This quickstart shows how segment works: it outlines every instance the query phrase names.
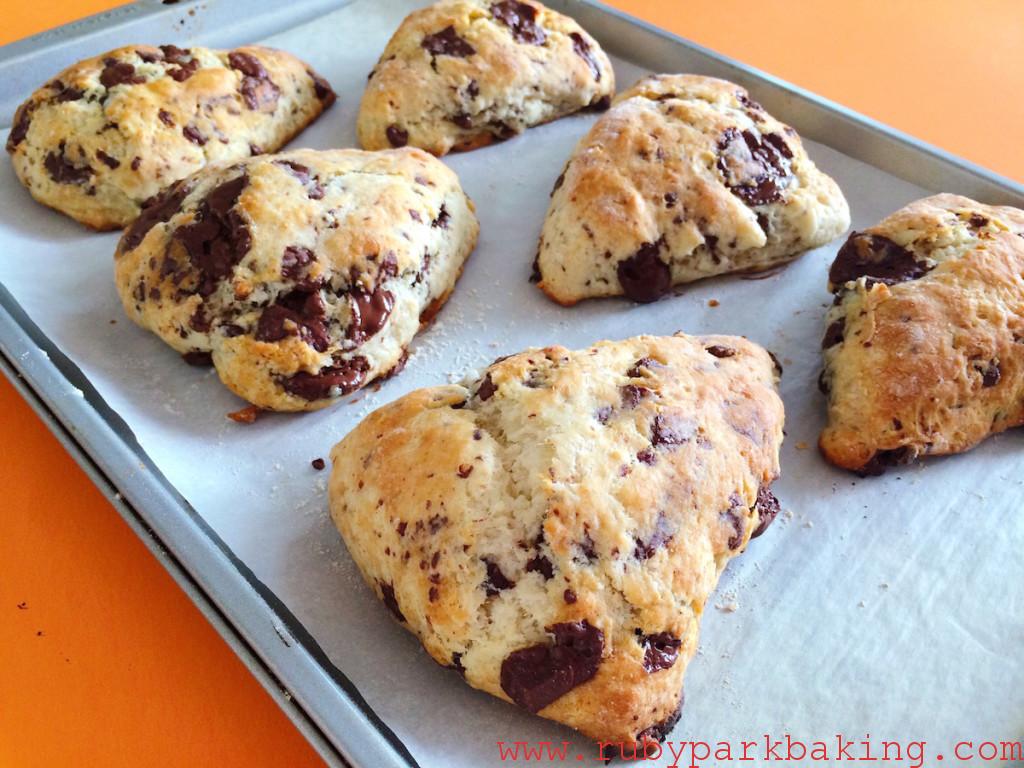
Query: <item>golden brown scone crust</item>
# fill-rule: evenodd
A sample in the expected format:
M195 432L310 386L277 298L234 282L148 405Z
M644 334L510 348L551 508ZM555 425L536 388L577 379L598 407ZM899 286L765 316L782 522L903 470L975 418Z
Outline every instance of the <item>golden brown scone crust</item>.
M335 98L328 84L300 60L287 53L263 47L245 46L230 51L140 45L123 47L73 65L37 91L17 110L7 146L17 175L36 200L98 230L122 228L134 220L146 200L210 162L242 159L254 154L276 151L317 117Z
M775 366L767 351L742 338L726 336L642 336L573 352L561 347L529 350L495 362L476 383L418 390L374 412L332 450L331 513L365 579L437 662L460 671L470 685L605 741L661 740L677 717L685 668L696 649L700 616L723 568L778 511L768 486L778 475L783 416Z
M809 159L796 132L768 115L741 87L726 81L695 75L659 75L645 78L623 93L577 145L555 187L541 236L533 275L547 295L560 304L570 305L589 297L624 295L637 301L654 301L679 284L729 272L761 270L792 259L804 250L822 245L843 233L849 226L849 208L838 186Z
M517 134L534 125L547 122L591 106L606 107L615 91L613 67L600 47L574 20L531 0L444 0L410 14L396 31L371 74L361 103L357 126L360 143L366 150L408 145L420 147L436 155L477 148Z
M191 362L212 362L223 382L235 393L261 408L284 411L315 410L378 378L398 372L414 334L444 303L476 243L479 224L454 172L425 152L409 148L372 153L355 150L300 150L211 165L168 190L123 234L115 258L115 282L127 314L138 324L156 334Z
M963 452L990 435L1024 423L1024 211L1009 207L988 206L958 195L942 194L911 203L862 233L853 233L839 253L830 273L830 287L837 299L828 314L821 385L829 395L828 422L818 441L825 458L838 466L871 475L920 456Z

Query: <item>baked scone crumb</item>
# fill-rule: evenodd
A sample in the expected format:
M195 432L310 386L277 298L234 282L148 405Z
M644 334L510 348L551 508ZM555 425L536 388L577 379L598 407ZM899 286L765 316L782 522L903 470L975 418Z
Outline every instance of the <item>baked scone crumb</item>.
M965 197L943 194L915 201L867 230L853 233L840 250L829 272L829 288L836 296L827 316L823 344L824 365L819 384L829 398L828 421L818 444L830 463L872 476L923 455L941 455L966 451L988 436L1024 422L1024 211L1010 207L984 205Z
M606 109L615 91L614 70L600 46L575 21L532 0L444 0L409 14L392 37L370 75L360 108L357 127L361 147L372 149L413 145L437 155L477 148L515 136L528 128L588 108Z
M169 185L202 168L208 162L236 160L279 149L334 102L335 96L328 83L305 63L286 52L250 45L228 51L194 47L129 45L77 63L36 91L17 111L6 145L19 179L39 202L54 208L97 230L123 228L138 216L142 207Z
M680 714L683 673L696 649L699 620L722 570L779 512L769 484L778 476L784 410L776 391L778 371L768 352L740 337L638 337L575 351L559 347L532 349L498 360L472 381L417 390L372 413L333 449L329 491L331 514L363 576L395 618L417 635L432 658L463 676L470 685L538 714L567 724L598 740L641 744L663 738Z
M138 324L154 332L192 364L213 364L223 382L234 392L260 408L289 411L317 410L373 381L397 374L404 365L412 338L443 306L477 240L478 228L472 205L451 169L421 150L411 148L372 153L355 150L302 150L213 165L171 187L124 232L115 259L116 284L127 314Z
M849 208L838 186L810 160L796 131L773 118L742 88L730 82L696 75L659 75L645 78L616 98L613 106L578 144L555 182L534 265L533 279L554 300L566 306L591 297L623 295L637 302L656 301L680 284L724 273L764 270L789 261L807 249L823 245L849 228Z

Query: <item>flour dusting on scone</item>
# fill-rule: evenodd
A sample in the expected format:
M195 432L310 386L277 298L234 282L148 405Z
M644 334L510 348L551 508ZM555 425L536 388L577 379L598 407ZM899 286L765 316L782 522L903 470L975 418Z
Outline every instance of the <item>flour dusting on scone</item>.
M433 659L461 674L470 685L603 741L634 743L664 738L679 715L684 671L695 651L701 614L724 566L770 523L779 506L769 487L778 474L784 408L776 390L778 372L769 352L742 338L726 336L692 337L681 335L599 343L577 352L558 347L530 350L496 361L474 383L417 390L373 413L332 450L331 513L365 579L399 622L417 635Z
M605 52L575 21L532 0L443 0L409 15L392 37L369 78L361 104L357 127L360 143L366 150L413 145L439 155L478 148L588 107L606 108L615 90L614 73Z
M534 267L534 279L553 300L568 306L586 298L621 295L642 303L657 300L679 284L730 272L762 270L790 260L807 249L823 245L843 233L849 226L849 208L837 184L813 164L794 130L773 118L740 87L731 82L695 75L660 75L644 79L622 94L579 143L555 184Z
M829 288L835 295L823 341L824 367L819 384L829 398L828 424L820 436L820 449L832 464L866 474L877 474L920 456L963 452L990 435L1024 423L1024 210L984 205L964 197L942 194L913 202L867 230L853 233L839 252L829 272Z
M173 183L213 161L236 160L279 149L333 103L336 97L327 82L303 62L285 52L251 45L228 51L191 47L137 45L120 48L71 66L41 88L18 108L6 146L18 177L36 199L97 230L122 228L136 218L145 202Z
M375 380L398 372L405 361L407 347L420 326L430 320L447 298L477 240L478 222L454 172L425 152L410 148L372 153L355 150L301 150L212 165L170 188L123 234L115 258L116 286L128 315L194 363L212 363L229 389L261 408L286 411L315 410Z

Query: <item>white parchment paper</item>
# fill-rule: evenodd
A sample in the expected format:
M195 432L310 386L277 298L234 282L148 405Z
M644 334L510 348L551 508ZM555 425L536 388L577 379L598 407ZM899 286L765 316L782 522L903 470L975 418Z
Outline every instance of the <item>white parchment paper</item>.
M675 332L743 334L773 350L785 366L782 388L788 418L782 477L775 487L786 512L727 571L704 617L700 652L687 672L685 716L670 738L738 741L789 734L809 742L836 738L926 740L930 758L964 740L1021 740L1024 728L1024 432L994 437L973 452L863 480L828 467L814 448L825 410L817 389L827 269L841 240L808 254L767 280L724 278L693 285L677 297L641 307L622 300L589 301L571 310L557 307L526 281L550 190L570 150L597 117L583 114L534 129L507 143L446 159L478 206L482 239L451 299L432 328L417 338L406 371L379 389L317 414L266 416L245 427L224 418L242 405L210 372L190 368L156 338L134 327L122 314L111 277L116 235L98 235L33 202L5 162L0 165L0 278L30 316L84 372L158 466L239 557L285 602L423 766L498 766L497 741L569 739L588 762L596 756L593 745L571 732L471 689L456 675L432 663L412 636L398 629L361 580L326 512L326 475L309 467L372 409L418 387L440 384L524 347L559 343L575 349L600 339ZM306 58L336 86L340 102L291 146L356 147L354 120L365 79L390 34L415 3L365 0L265 41ZM851 204L855 229L928 192L813 143L809 153L840 184ZM644 73L623 60L615 61L620 90Z

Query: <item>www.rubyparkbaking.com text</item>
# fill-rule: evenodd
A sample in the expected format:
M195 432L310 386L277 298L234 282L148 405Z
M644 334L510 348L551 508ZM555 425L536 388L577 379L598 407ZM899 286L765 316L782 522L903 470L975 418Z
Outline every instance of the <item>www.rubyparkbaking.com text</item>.
M948 765L980 765L1024 761L1024 741L988 740L963 740L942 748L924 741L873 740L868 733L863 739L852 739L840 734L828 740L799 740L787 734L778 739L767 734L759 739L748 741L667 741L663 743L647 743L646 749L633 743L601 742L581 748L572 742L519 741L497 742L498 757L503 762L566 764L614 760L655 768L712 768L719 765L775 765L787 768L809 768L828 765L851 765L870 762L909 768L932 768Z

